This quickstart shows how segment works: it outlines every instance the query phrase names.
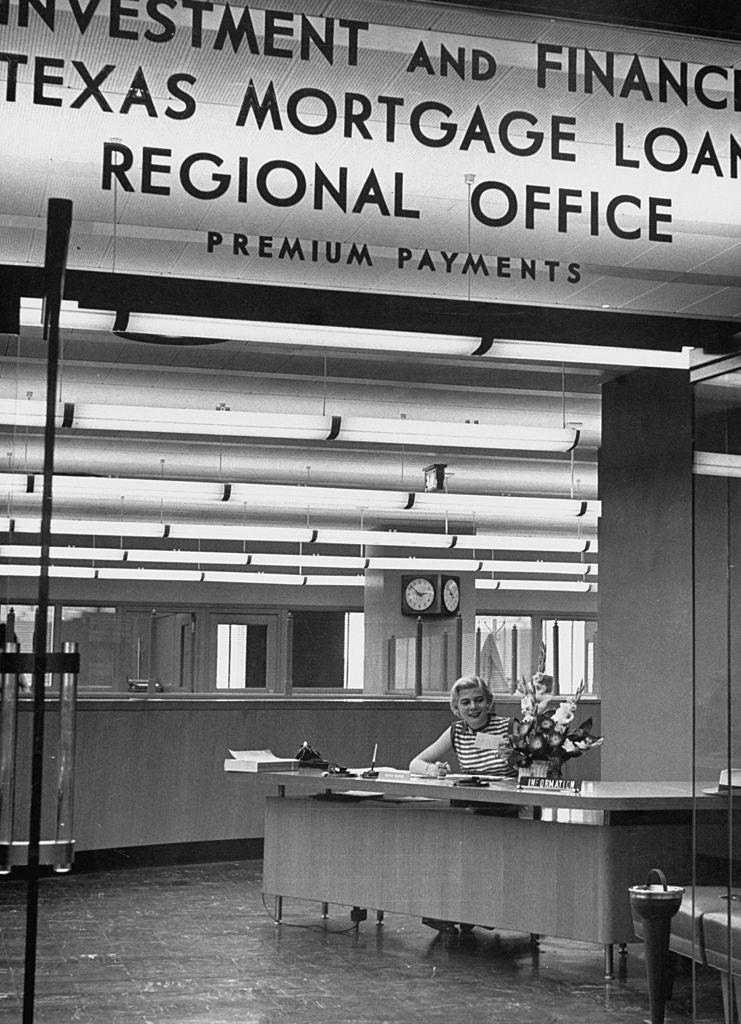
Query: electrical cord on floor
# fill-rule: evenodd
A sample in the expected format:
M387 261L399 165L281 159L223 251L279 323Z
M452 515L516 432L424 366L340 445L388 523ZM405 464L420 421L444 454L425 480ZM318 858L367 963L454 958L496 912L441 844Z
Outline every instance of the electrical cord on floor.
M273 922L282 926L324 932L329 934L338 935L346 934L357 931L357 924L353 923L350 927L342 929L333 929L329 928L325 925L311 924L301 924L289 922L282 919L278 920L269 909L266 903L264 893L262 899L263 906L267 914Z

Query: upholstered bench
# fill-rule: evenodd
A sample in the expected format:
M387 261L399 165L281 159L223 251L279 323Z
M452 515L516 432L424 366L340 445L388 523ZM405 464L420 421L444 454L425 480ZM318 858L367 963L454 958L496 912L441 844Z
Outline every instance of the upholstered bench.
M721 978L725 1023L730 1024L734 1021L734 976L741 976L741 890L733 889L729 900L728 890L720 886L687 887L679 910L671 921L670 950L719 971ZM729 949L730 953L730 973L729 968Z

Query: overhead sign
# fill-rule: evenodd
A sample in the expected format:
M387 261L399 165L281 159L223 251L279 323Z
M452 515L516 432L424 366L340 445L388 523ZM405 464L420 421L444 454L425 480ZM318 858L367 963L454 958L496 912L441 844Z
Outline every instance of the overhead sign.
M736 44L576 23L480 12L465 15L477 34L461 35L461 12L389 3L342 5L352 16L324 17L297 3L288 11L192 0L1 0L0 10L0 120L3 142L0 183L0 262L42 264L46 198L69 197L75 206L69 266L82 269L449 297L731 317L741 315L741 75Z

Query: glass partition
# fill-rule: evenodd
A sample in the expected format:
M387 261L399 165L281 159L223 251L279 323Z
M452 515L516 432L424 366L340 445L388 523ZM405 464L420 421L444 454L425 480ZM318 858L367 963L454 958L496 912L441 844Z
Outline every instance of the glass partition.
M694 527L694 589L693 772L696 791L718 792L724 810L696 814L693 835L695 916L707 909L700 903L705 893L715 894L718 905L703 931L693 958L704 961L718 973L718 985L722 982L727 1019L734 1019L732 986L725 978L734 968L741 939L741 914L737 911L741 890L740 812L737 795L741 790L741 701L738 696L741 661L741 588L738 567L741 563L741 377L736 370L716 371L694 373L695 450L693 479ZM694 987L693 1021L704 1019L703 987Z

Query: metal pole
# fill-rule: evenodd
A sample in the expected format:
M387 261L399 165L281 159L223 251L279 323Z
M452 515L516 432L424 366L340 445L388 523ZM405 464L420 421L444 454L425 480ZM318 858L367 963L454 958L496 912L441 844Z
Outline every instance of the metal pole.
M293 665L294 643L294 615L290 610L286 617L286 670L284 690L285 695L291 695L293 691Z
M518 630L516 624L511 627L511 648L510 691L515 693L518 676Z
M456 617L456 678L460 678L462 675L463 651L463 620L460 611Z
M553 680L552 693L556 695L560 694L559 666L560 660L560 642L558 621L554 621L552 633L553 665Z
M52 486L54 470L55 415L59 354L59 321L72 216L72 202L64 199L50 199L48 203L45 263L44 338L47 342L46 417L45 421L43 487L40 532L40 556L37 610L37 627L34 634L33 723L29 833L23 1009L23 1024L33 1024L38 920L38 888L43 766L45 672L49 597L49 557L52 511Z
M18 672L3 672L0 681L2 690L0 698L0 874L5 875L10 873L14 818L15 769L17 740L18 684ZM4 651L8 653L18 653L18 643L5 643Z
M57 802L55 849L54 856L54 870L59 873L69 872L72 865L74 787L75 729L77 686L77 674L73 672L63 672L60 684L59 734L58 751ZM63 646L63 653L76 654L78 647L77 643L65 642Z
M417 617L417 628L415 644L415 672L414 693L415 697L422 695L422 662L423 636L424 626L422 616Z

